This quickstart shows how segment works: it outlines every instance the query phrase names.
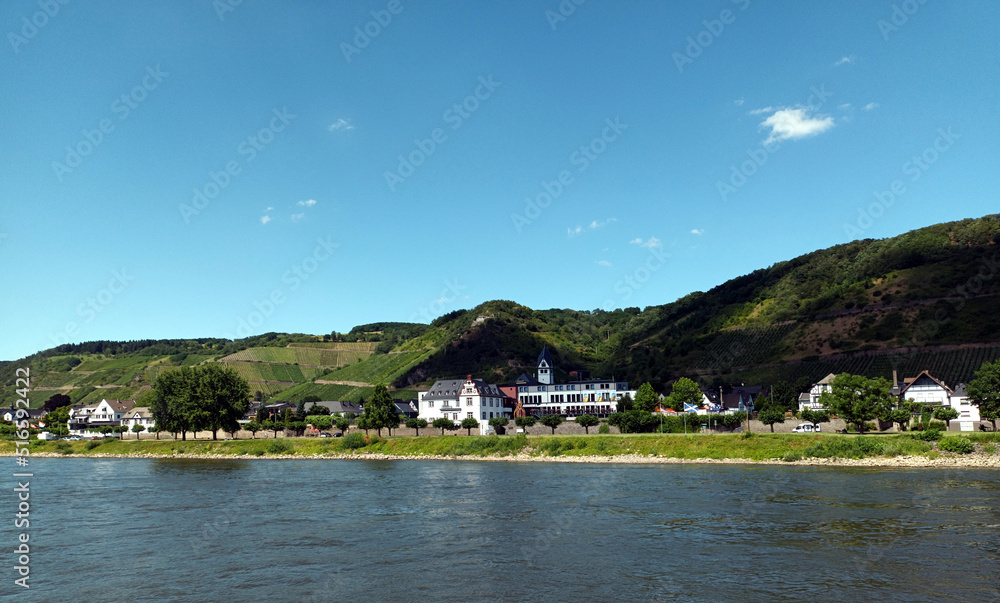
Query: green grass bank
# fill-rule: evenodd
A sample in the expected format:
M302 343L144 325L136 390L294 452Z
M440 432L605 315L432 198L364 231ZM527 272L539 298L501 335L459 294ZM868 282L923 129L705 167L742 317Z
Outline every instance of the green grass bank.
M953 449L970 450L965 455L994 458L1000 463L1000 433L978 433L927 440L915 434L865 436L806 434L700 435L591 435L569 436L439 436L378 438L357 431L342 438L299 438L220 440L164 440L122 441L115 439L68 442L31 442L30 455L133 456L167 457L174 456L211 456L300 458L378 455L407 458L431 457L523 459L527 458L573 460L629 458L643 457L668 459L754 462L779 461L792 462L813 459L866 459L871 458L965 456L960 452L949 452ZM14 441L0 441L0 454L9 456L15 453Z

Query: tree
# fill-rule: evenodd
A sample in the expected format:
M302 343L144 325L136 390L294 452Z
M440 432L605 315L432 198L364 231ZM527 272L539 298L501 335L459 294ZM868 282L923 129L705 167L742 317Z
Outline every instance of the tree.
M475 418L471 417L467 417L461 421L460 427L467 429L467 435L471 435L471 428L479 428L479 422Z
M443 418L438 418L433 421L432 426L435 428L440 428L442 437L444 434L444 429L455 429L455 423L451 419Z
M357 428L364 430L366 435L368 435L368 431L371 427L369 418L367 414L363 413L357 418L356 423Z
M294 419L293 414L290 408L286 407L283 412L282 421L286 428L292 423Z
M909 423L912 417L911 412L905 408L898 408L890 411L887 417L890 422L897 423L899 431L905 431L906 427Z
M997 428L996 422L1000 413L1000 359L992 363L984 363L975 374L975 378L967 385L966 390L970 403L977 406L981 417L992 422L994 432Z
M390 437L392 428L398 427L399 423L398 411L385 385L377 385L371 399L365 406L365 414L369 419L369 425L371 429L376 429L380 437L382 427L390 429Z
M332 428L333 424L332 418L328 415L307 415L305 418L305 422L312 425L315 429L322 430L327 430Z
M295 417L295 421L304 421L305 417L306 417L305 402L304 400L298 402L296 406Z
M564 420L563 416L556 414L544 415L540 421L543 426L551 427L552 435L554 435L555 430ZM637 405L639 400L639 396L637 393Z
M634 409L634 402L630 394L626 393L618 402L616 408L616 412L622 413Z
M770 407L763 410L758 413L758 419L764 424L769 426L772 433L774 432L774 423L784 423L785 419L785 414L783 410L774 407Z
M799 390L787 381L779 381L771 387L771 400L785 411L795 411L798 406L798 400Z
M349 429L350 425L350 420L345 417L341 417L336 420L336 427L343 435Z
M205 417L204 424L213 434L213 440L217 440L217 433L219 429L232 433L239 429L239 420L245 413L249 405L250 390L247 381L241 378L236 371L219 363L211 363L194 368L198 381L195 390L197 398L196 403Z
M505 429L509 422L509 418L501 416L489 419L489 425L493 427L498 432L503 431L505 434Z
M140 438L139 434L143 431L144 431L145 427L137 423L132 426L131 431L136 434L136 439L139 440Z
M585 433L589 435L589 427L598 425L600 421L598 417L593 415L586 414L576 417L576 423L581 426L585 427Z
M278 432L284 429L284 424L281 422L268 419L261 424L263 430L270 431L274 431L273 437L276 438L278 437Z
M44 418L47 428L53 428L58 429L66 427L68 422L70 406L63 406L47 413Z
M673 384L672 391L669 397L669 401L670 407L679 412L683 411L686 404L697 406L701 405L703 399L703 395L699 386L692 380L683 376Z
M659 399L649 382L644 382L637 392L633 406L637 410L642 410L647 412L651 412L656 409ZM543 422L544 425L544 417Z
M255 439L257 433L261 428L260 424L255 421L251 421L244 427L248 431L252 433L252 439Z
M892 408L895 399L891 393L891 385L885 378L869 379L863 376L841 373L835 377L831 383L831 391L825 392L820 396L819 402L849 423L854 423L859 432L863 432L865 422L887 415Z
M425 419L417 418L410 418L405 423L406 427L416 430L416 436L420 437L419 436L419 429L427 427L428 423ZM339 426L339 420L338 423Z
M163 373L155 380L150 396L150 404L155 422L168 431L182 433L182 439L186 439L186 432L207 429L213 431L213 439L217 439L217 430L222 429L228 432L238 429L238 420L245 413L249 403L249 386L234 370L217 363L210 363L202 366L192 367L187 366Z
M59 408L70 406L72 403L71 398L67 395L59 393L55 394L45 401L42 407L47 414Z
M538 420L532 415L527 415L523 417L519 417L515 418L515 424L525 430L525 433L527 433L527 428L534 426Z
M933 412L933 419L942 420L946 422L946 429L950 429L950 420L957 419L960 415L958 411L951 407L938 407Z

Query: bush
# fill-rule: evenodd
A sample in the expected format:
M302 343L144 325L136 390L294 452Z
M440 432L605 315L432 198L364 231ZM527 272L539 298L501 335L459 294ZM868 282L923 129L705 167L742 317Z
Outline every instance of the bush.
M91 450L99 446L103 443L103 440L93 440L88 442L85 446L86 450Z
M958 436L943 437L938 444L939 449L960 454L967 454L973 452L975 448L975 446L969 439Z
M797 451L790 451L785 453L785 454L782 458L783 461L788 462L793 462L801 460L803 457L801 453Z
M928 422L928 429L942 431L946 431L947 429L946 424L941 421L932 421L934 420Z
M364 434L359 432L355 432L347 435L342 438L341 447L344 449L356 449L364 447L367 443Z
M912 432L912 437L919 440L924 441L936 441L941 439L941 432L938 430L924 430L922 431Z
M270 442L267 447L267 452L271 454L284 454L290 452L292 449L292 445L285 440L275 439Z
M996 454L998 448L996 444L988 443L989 444L984 444L982 450L984 454L991 455Z
M602 423L599 428L598 431L599 434L610 434L610 429L607 423Z

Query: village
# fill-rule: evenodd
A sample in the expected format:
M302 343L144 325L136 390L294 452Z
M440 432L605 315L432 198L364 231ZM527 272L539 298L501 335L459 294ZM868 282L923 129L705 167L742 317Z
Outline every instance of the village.
M587 370L568 370L569 381L559 382L555 380L556 366L547 346L539 353L533 375L523 371L512 383L493 384L474 378L437 380L416 399L394 401L401 423L407 424L412 433L400 426L396 435L417 435L421 427L449 425L451 429L470 426L473 419L480 435L508 433L507 422L517 422L516 432L523 433L531 422L517 421L526 417L537 419L557 415L565 421L552 427L552 433L582 433L577 417L595 417L604 423L638 396L626 380L592 378ZM830 390L835 374L829 374L798 395L798 409L786 411L784 419L761 422L759 409L772 392L764 385L739 385L716 389L701 388L701 403L685 403L682 410L672 409L663 393L651 413L664 417L684 416L685 432L712 432L749 429L755 431L814 432L823 430L814 416L830 422L827 430L847 432L848 424L830 414L820 398ZM96 404L70 406L65 430L50 430L43 409L30 409L28 419L32 428L40 429L39 439L121 437L161 437L149 406L136 406L135 400L102 400ZM970 403L963 383L951 387L925 370L916 376L899 378L893 371L890 394L901 403L942 416L945 430L968 432L989 429L981 420L978 407ZM249 429L256 438L256 427L269 420L274 424L288 423L290 418L323 415L351 420L364 414L364 402L310 400L299 404L288 402L252 402L239 422L241 429L234 437ZM332 421L325 425L306 423L302 436L339 436ZM741 413L748 420L734 429L732 421L721 422L717 419ZM878 420L877 431L899 431L902 424ZM15 418L13 409L1 416L8 421ZM274 436L280 431L293 436L298 432L275 429ZM797 424L795 417L812 420ZM607 433L620 432L613 425Z

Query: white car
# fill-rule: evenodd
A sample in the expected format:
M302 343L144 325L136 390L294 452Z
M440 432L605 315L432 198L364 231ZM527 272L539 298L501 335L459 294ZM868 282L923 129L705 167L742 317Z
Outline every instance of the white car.
M822 427L818 424L806 423L802 423L793 429L793 433L805 433L820 432Z

